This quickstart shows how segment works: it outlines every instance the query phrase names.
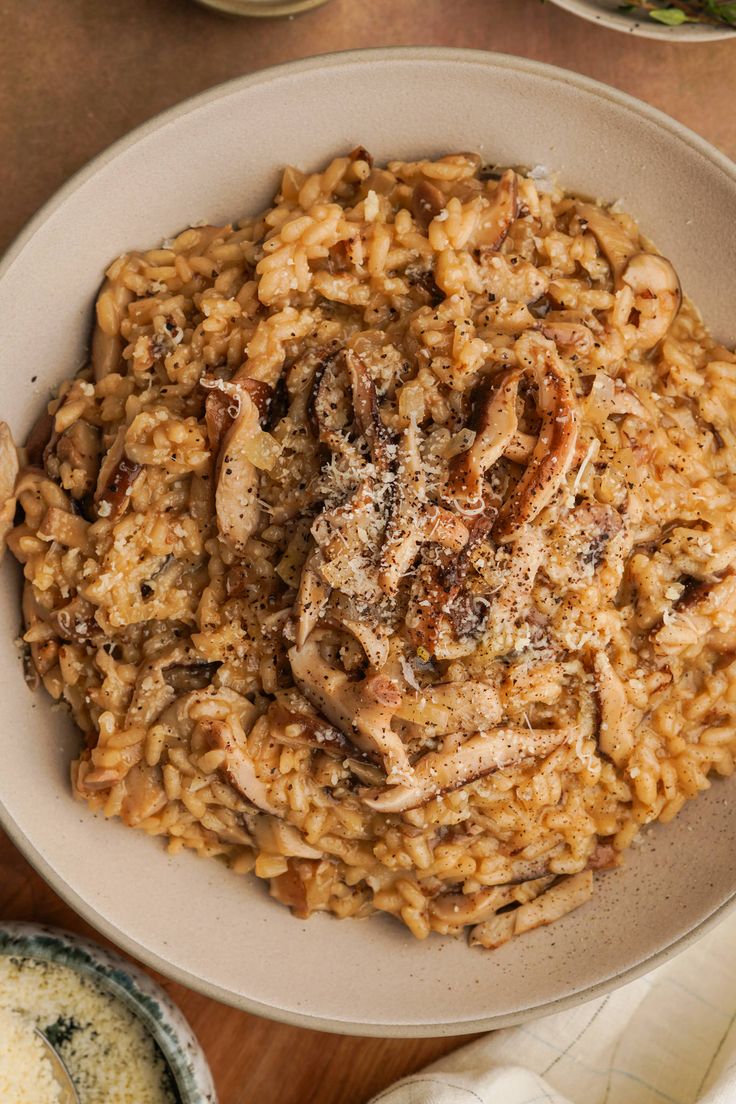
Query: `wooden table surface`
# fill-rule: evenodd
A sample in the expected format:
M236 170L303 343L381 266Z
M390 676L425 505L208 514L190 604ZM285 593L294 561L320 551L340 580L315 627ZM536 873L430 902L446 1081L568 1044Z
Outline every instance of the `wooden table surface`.
M736 159L736 42L695 45L661 44L599 29L538 0L333 0L327 7L287 20L233 20L181 0L0 0L0 251L31 214L84 162L136 125L183 98L226 79L293 58L347 48L397 44L436 44L482 48L531 57L577 70L618 87L670 113ZM463 1040L375 1040L328 1036L272 1023L222 1006L170 982L163 981L198 1033L211 1062L222 1104L349 1104L360 1104L390 1082L454 1048ZM43 882L0 834L0 919L38 920L94 934Z

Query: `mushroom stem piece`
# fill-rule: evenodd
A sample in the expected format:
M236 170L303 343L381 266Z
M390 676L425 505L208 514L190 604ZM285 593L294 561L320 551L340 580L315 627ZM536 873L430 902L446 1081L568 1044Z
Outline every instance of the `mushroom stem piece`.
M362 795L363 802L376 811L384 813L398 813L414 808L443 793L458 789L490 773L519 763L527 759L541 757L550 753L573 735L575 731L573 727L554 730L532 730L522 727L506 727L478 733L453 750L426 753L414 766L414 781L409 784L396 785L379 792L369 791Z
M500 512L494 531L497 541L507 541L513 538L522 526L532 521L549 503L561 485L574 458L578 420L575 397L554 343L534 333L525 333L516 341L515 350L520 363L531 370L537 382L542 425L537 443L526 471Z
M450 466L448 493L451 498L464 503L483 501L483 476L505 452L511 443L517 430L516 400L521 372L517 370L503 371L499 377L482 381L474 400L473 414L468 427L476 432L471 447L453 459Z
M351 682L345 672L330 665L321 655L318 633L313 633L302 648L293 647L289 652L292 673L297 686L314 707L347 736L355 746L364 751L376 754L382 759L390 782L407 781L411 779L412 773L406 750L400 737L390 726L401 699L397 686L386 679L393 694L376 693L375 678L368 677L359 682Z

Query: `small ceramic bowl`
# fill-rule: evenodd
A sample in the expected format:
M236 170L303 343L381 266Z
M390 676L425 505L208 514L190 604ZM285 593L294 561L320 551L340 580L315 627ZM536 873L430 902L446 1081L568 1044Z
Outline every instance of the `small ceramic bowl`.
M312 58L240 79L179 106L115 145L70 182L26 228L0 270L0 380L4 381L3 415L22 441L52 386L83 364L94 299L106 264L126 248L149 247L196 221L223 222L266 207L286 162L311 171L337 153L362 143L379 161L473 149L495 165L546 166L577 193L620 201L675 266L687 290L720 340L736 343L732 277L736 243L736 167L701 139L654 109L581 76L512 57L451 49L416 48L359 52ZM736 783L716 782L671 823L648 832L622 868L601 878L591 902L550 928L535 931L489 954L470 949L463 940L435 937L417 943L399 923L384 917L342 921L320 914L303 923L273 901L257 878L236 876L217 862L167 854L161 842L93 814L70 798L69 767L81 740L67 716L25 687L15 644L20 618L19 570L8 558L0 572L0 819L11 837L51 885L91 923L131 954L191 987L255 1013L318 1029L377 1035L434 1035L491 1029L583 1001L654 966L731 908L736 890L736 820L731 811Z
M58 929L30 923L9 922L0 924L0 954L54 963L75 971L121 1002L141 1021L157 1045L171 1073L181 1104L217 1104L217 1096L205 1055L185 1018L161 987L137 966L82 936Z
M623 0L551 0L552 3L582 18L608 28L637 36L663 41L676 42L702 43L731 38L736 42L736 29L705 24L684 23L678 26L669 26L647 18L639 14L620 10L624 5Z

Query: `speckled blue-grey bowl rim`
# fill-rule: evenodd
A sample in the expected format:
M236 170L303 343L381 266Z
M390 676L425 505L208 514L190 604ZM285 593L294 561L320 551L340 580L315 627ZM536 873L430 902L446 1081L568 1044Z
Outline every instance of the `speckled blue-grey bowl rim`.
M161 987L139 967L81 935L57 928L29 922L2 922L0 926L0 955L4 955L55 963L69 968L92 981L102 990L112 995L128 1008L144 1025L160 1049L174 1080L181 1104L217 1104L217 1095L206 1057L193 1031L182 1013Z

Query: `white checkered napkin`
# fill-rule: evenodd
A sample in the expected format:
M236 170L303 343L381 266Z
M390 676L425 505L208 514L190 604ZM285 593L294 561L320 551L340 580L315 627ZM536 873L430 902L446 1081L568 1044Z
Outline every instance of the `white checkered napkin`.
M682 955L643 978L580 1007L486 1036L378 1095L371 1104L521 1104L736 1104L736 916L732 916Z

